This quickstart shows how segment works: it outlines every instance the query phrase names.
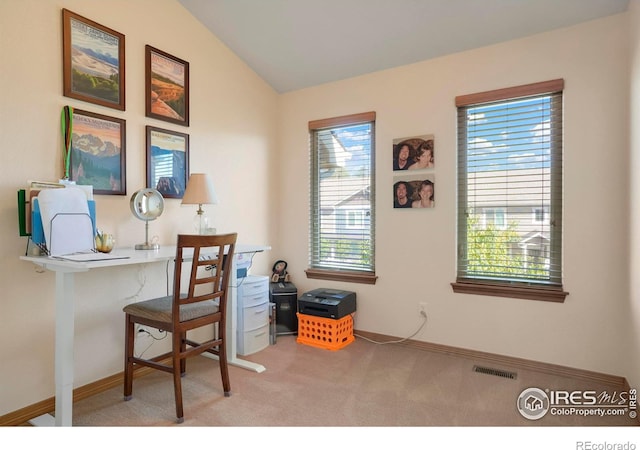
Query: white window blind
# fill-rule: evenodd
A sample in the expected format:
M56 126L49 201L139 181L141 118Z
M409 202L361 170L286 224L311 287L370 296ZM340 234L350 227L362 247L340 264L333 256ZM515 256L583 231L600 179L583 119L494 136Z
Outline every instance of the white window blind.
M562 152L563 80L553 81L456 98L458 109L458 259L457 282L477 282L540 287L562 287ZM532 220L532 211L545 211L540 220ZM500 217L496 217L496 211L501 211Z
M163 177L171 178L178 169L174 167L174 163L172 151L167 153L158 154L153 157L152 164L152 186L158 186L159 179Z
M310 205L310 269L333 271L356 271L373 273L375 269L375 244L374 140L375 112L309 122L311 170Z

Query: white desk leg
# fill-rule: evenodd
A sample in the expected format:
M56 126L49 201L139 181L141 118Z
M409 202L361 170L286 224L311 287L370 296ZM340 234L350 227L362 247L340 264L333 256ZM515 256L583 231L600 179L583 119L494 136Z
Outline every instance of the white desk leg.
M230 295L228 299L227 318L227 332L226 336L227 340L227 349L228 363L233 365L260 373L266 370L264 366L256 363L240 359L237 356L237 284L238 286L236 257L234 256L231 267L232 272L230 276Z
M74 362L74 273L68 272L56 271L56 319L55 352L55 382L56 386L55 421L56 426L72 426Z
M72 426L74 359L74 272L55 271L56 282L55 293L55 307L56 311L55 338L55 417L45 414L32 419L28 422L34 426Z

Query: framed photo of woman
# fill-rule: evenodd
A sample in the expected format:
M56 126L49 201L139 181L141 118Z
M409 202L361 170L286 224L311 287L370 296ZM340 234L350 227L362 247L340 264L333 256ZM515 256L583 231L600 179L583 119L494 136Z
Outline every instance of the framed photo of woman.
M394 197L394 207L399 209L406 208L418 209L431 208L435 208L435 174L427 174L416 176L408 173L403 176L394 177L393 193Z
M393 139L393 171L431 169L435 168L434 147L434 135L421 135L421 136Z

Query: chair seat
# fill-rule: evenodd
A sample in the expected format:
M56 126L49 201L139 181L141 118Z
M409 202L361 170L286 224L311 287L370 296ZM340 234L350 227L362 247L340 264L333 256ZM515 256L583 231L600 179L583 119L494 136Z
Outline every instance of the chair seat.
M173 296L165 296L135 303L128 305L123 308L124 312L131 315L151 320L168 323L172 322L172 304ZM213 314L219 311L219 306L217 302L213 300L208 300L192 304L181 305L180 310L180 321L189 321L206 315Z

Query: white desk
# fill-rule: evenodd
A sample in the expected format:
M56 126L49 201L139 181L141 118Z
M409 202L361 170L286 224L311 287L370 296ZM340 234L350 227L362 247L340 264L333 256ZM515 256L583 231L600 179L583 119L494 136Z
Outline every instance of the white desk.
M165 246L155 250L137 250L125 248L115 248L112 253L129 258L86 262L73 262L41 256L21 256L20 259L31 262L55 273L55 312L56 316L55 335L55 420L49 415L44 415L34 419L33 424L41 425L72 426L72 421L74 367L74 320L75 274L101 268L170 261L175 258L175 246ZM238 358L236 349L237 307L237 278L236 265L239 257L247 257L252 253L270 250L270 246L236 244L236 246L230 281L231 288L227 313L227 347L228 363L257 372L264 372L264 366Z

